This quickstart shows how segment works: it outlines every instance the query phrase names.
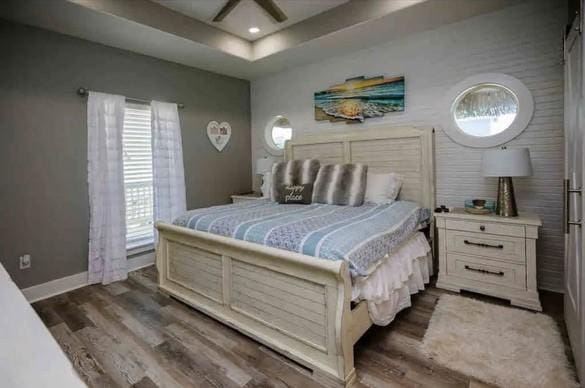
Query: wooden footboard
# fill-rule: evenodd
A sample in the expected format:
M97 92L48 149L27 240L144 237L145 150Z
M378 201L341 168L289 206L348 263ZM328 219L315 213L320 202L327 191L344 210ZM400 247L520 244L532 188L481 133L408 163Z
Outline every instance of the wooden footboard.
M159 238L157 250L157 263L160 289L311 369L317 379L332 380L349 386L355 377L353 353L353 345L371 324L364 304L354 310L350 310L351 282L346 262L329 261L202 232L196 231L164 223L157 223Z

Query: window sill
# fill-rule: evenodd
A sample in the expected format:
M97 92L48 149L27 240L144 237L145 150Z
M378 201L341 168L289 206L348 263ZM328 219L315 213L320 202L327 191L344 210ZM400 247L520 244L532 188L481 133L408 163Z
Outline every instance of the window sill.
M127 249L127 256L128 258L142 254L154 251L154 243L150 242L144 244L132 247Z

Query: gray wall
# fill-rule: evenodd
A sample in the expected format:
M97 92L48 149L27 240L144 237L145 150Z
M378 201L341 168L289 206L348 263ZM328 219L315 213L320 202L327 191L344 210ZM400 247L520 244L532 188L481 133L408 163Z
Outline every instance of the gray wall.
M193 208L228 202L230 194L251 190L251 163L249 82L152 58L39 29L0 21L0 260L19 286L23 288L87 270L88 230L87 153L86 102L74 93L80 85L94 90L137 97L184 103L187 108L180 110L188 207ZM232 127L232 139L222 153L216 151L207 139L206 125L210 120L229 121ZM18 268L18 256L30 252L33 262L32 268L21 272Z
M535 103L535 113L527 129L508 144L513 147L530 147L535 176L514 180L519 209L539 214L543 222L537 249L539 288L562 290L563 281L562 186L564 162L562 31L566 20L566 3L561 1L533 0L489 14L476 17L373 47L368 48L324 61L253 80L252 85L252 137L253 159L267 154L263 139L266 124L276 115L286 115L293 126L293 133L356 130L362 127L388 125L415 125L435 127L436 189L438 204L461 207L467 198L492 198L496 197L497 179L483 178L480 173L482 150L464 147L454 142L443 132L441 118L450 108L450 101L444 101L444 94L458 82L475 74L491 72L506 73L519 79L531 90ZM372 76L383 75L387 76L404 75L406 79L406 111L376 119L368 119L364 125L347 125L343 123L315 122L314 118L313 93L359 75Z

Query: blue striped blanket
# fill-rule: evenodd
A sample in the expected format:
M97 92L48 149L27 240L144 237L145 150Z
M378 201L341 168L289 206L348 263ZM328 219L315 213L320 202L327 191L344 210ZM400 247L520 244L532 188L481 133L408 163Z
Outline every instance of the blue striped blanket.
M410 237L430 216L430 211L421 208L413 202L401 201L381 205L367 204L357 207L322 204L300 205L281 205L265 199L192 210L173 221L175 225L281 249L330 260L344 260L348 262L352 276L367 276L384 256Z

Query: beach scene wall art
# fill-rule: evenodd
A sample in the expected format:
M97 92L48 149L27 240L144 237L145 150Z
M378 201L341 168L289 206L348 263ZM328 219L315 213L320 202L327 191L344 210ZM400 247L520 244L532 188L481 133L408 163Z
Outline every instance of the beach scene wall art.
M363 123L367 118L382 117L387 113L404 111L405 81L403 76L399 76L386 78L382 76L367 78L363 76L348 79L342 84L333 86L328 89L314 94L314 100L315 120L319 121L328 120L333 122L338 121L345 121L349 123Z

